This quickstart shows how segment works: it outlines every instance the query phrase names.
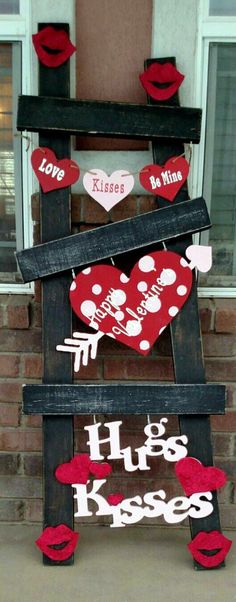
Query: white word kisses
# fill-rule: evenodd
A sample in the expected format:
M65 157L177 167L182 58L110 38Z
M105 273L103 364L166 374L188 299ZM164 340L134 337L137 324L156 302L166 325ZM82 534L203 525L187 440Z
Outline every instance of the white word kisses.
M171 170L166 170L166 171L161 172L161 179L158 177L150 176L149 180L152 188L154 190L163 186L184 180L181 171L173 172L169 171Z
M156 280L156 284L151 285L149 290L142 290L142 283L140 283L138 290L144 297L134 311L125 305L126 299L126 293L121 289L110 288L109 293L101 303L99 307L95 309L93 315L86 315L90 320L89 326L98 329L103 319L108 315L112 316L119 326L112 326L112 333L115 335L123 334L129 337L138 336L142 331L142 322L147 313L157 313L161 307L160 297L164 287L173 284L176 279L176 275L173 269L163 269L160 275ZM127 319L131 317L133 319Z
M123 459L125 471L132 472L139 470L151 470L147 461L148 457L155 457L163 455L165 460L172 462L176 462L182 458L186 457L188 452L186 447L188 440L186 435L172 436L166 439L161 438L165 432L165 428L164 424L168 423L168 418L162 418L159 423L155 423L147 424L144 429L144 433L147 437L142 446L137 448L133 452L131 446L121 449L120 438L120 427L123 421L114 421L103 425L109 432L109 436L102 439L99 436L99 430L103 424L99 423L84 427L84 430L89 432L89 439L87 443L89 447L91 460L103 460L105 456L100 452L100 446L104 444L109 444L110 450L107 459Z
M146 493L143 498L139 495L125 499L122 502L115 506L110 505L102 495L98 492L106 482L106 479L92 481L92 490L88 491L89 483L85 484L71 484L75 491L74 498L77 503L77 508L74 517L85 517L92 516L93 512L89 510L88 503L90 499L97 504L96 516L100 516L111 515L113 521L110 527L122 527L139 522L144 518L154 518L163 515L164 519L167 523L174 524L178 523L189 517L196 519L205 517L211 514L213 510L213 506L209 501L213 499L211 492L195 493L188 498L183 496L179 496L166 502L166 494L164 490L160 490Z

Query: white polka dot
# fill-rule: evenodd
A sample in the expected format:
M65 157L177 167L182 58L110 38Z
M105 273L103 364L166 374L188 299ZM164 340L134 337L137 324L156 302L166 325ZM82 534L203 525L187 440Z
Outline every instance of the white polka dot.
M82 302L80 309L82 314L87 317L89 317L93 316L96 310L96 306L94 302L89 300L84 300L86 301Z
M125 317L123 312L121 311L117 311L114 316L117 321L120 321L124 319L124 317Z
M110 295L112 303L115 305L113 306L119 306L124 304L126 300L126 295L124 291L120 289L115 289L117 290L112 291Z
M164 268L161 273L160 276L160 284L167 286L172 285L176 280L176 274L174 270L169 268Z
M95 284L94 286L93 284L92 290L93 294L98 295L102 292L102 288L99 284Z
M140 346L140 349L144 351L150 348L150 343L146 340L142 340L140 343L139 348Z
M87 268L83 270L82 269L82 273L86 275L90 274L91 270L91 268L89 267Z
M189 265L187 261L183 258L181 258L180 261L180 265L183 267L188 267Z
M159 335L165 330L166 326L162 327L159 331Z
M177 294L181 296L185 295L187 292L187 287L183 285L179 285L181 286L178 286L177 290Z
M126 283L130 280L129 279L126 275L127 274L122 273L120 276L120 280L122 283Z
M74 279L72 283L71 282L70 290L72 291L76 289L76 283Z
M143 272L149 272L155 270L155 263L152 257L147 255L147 256L142 257L139 261L138 264L139 269Z
M140 281L137 286L137 289L141 292L143 292L147 290L148 288L148 286L146 282L144 281Z
M179 312L179 308L178 308L175 306L171 306L168 311L169 315L173 317Z
M126 325L126 329L128 336L137 336L142 331L142 327L140 322L135 320L129 320Z
M159 298L160 297L155 296L153 297L149 297L145 302L145 308L148 312L153 313L155 313L159 311L161 307L161 302Z
M114 334L112 333L107 333L107 337L108 336L111 338L115 339L116 338Z

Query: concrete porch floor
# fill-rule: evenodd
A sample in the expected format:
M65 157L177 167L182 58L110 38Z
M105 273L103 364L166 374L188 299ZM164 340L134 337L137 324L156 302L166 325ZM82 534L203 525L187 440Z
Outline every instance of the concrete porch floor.
M226 567L220 570L194 571L191 557L186 547L190 538L188 529L142 527L138 528L112 529L104 527L80 527L80 539L75 556L75 566L63 567L48 567L42 565L41 554L34 544L41 531L40 526L10 525L0 525L1 544L0 553L0 602L69 602L73 600L77 602L161 602L165 600L172 602L180 601L189 602L227 602L236 601L236 533L227 531L224 533L233 543L227 559Z

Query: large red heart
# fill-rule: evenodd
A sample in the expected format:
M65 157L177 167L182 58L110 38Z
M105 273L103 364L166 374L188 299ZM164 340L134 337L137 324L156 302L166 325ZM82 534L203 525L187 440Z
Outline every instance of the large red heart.
M64 188L73 184L78 180L80 173L77 163L69 158L58 160L52 150L46 147L41 147L33 150L31 157L31 163L34 171L39 181L42 188L45 193L55 189Z
M215 490L223 486L227 482L227 478L224 472L220 469L213 467L205 467L197 458L187 457L178 461L175 467L176 475L182 486L187 496L189 496L195 493L210 491Z
M172 157L162 166L153 164L145 166L139 173L140 184L147 190L153 194L163 197L169 201L172 202L180 189L186 180L189 172L189 163L182 157Z
M75 277L71 285L70 292L70 302L75 313L88 325L129 346L144 355L148 354L154 342L183 306L191 290L192 278L192 273L186 260L174 252L166 251L158 251L142 257L134 267L129 278L117 268L107 265L97 265L85 269Z

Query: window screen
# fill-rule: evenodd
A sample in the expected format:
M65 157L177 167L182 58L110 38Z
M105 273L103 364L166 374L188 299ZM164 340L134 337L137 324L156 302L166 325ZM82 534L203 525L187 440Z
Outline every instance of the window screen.
M23 238L22 228L21 153L21 146L19 138L14 137L16 107L17 97L20 92L21 69L20 52L20 43L0 43L0 282L16 282L19 280L14 253L17 248L22 248Z
M15 14L13 15L19 14L20 10L20 0L0 0L0 14L10 14L8 15Z
M226 43L211 43L210 48L208 85L206 134L204 172L203 194L210 207L211 220L213 225L209 233L202 236L202 240L210 243L213 247L213 266L209 276L201 277L201 283L210 286L222 286L227 287L236 286L236 44Z
M235 0L210 0L209 7L209 15L212 16L236 16L236 4Z

